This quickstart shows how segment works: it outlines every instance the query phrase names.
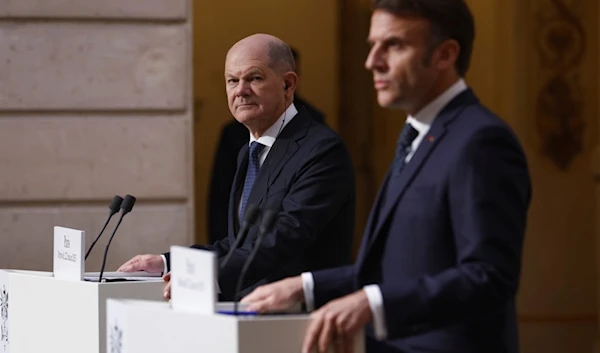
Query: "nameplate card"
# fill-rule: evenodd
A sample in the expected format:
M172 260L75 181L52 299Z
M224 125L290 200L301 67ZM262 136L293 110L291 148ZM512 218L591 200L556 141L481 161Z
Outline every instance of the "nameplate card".
M215 310L216 296L216 282L217 266L216 255L213 251L176 246L172 246L170 254L171 270L171 304L174 310L189 312L209 314L214 314Z
M72 229L58 226L54 226L53 272L54 277L71 280L82 281L84 276L84 258L85 232L80 230Z
M0 353L10 353L10 310L9 301L10 297L9 292L9 271L0 270Z

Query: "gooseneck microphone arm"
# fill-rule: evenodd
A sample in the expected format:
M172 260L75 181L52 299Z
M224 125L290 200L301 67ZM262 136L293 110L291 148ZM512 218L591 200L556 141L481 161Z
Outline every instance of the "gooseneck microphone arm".
M115 234L122 221L123 217L132 210L136 200L136 198L130 195L126 195L121 205L121 214L118 222L105 248L101 270L99 276L98 282L101 282L104 271L106 264L108 250Z
M109 206L110 211L109 216L104 225L102 229L86 253L84 260L85 261L88 257L97 242L103 233L113 215L117 213L118 212L122 202L123 202L123 198L119 195L115 195Z
M234 315L237 315L238 311L239 298L243 283L247 272L249 267L256 255L259 249L264 236L270 232L274 226L277 219L277 212L270 210L266 210L263 215L261 223L259 227L258 235L256 241L252 250L245 262L240 273L236 287L234 298Z
M234 242L230 247L229 251L221 262L220 267L222 269L226 266L232 255L239 245L243 243L251 226L255 224L259 214L260 210L256 205L251 204L247 206L241 226L239 231Z

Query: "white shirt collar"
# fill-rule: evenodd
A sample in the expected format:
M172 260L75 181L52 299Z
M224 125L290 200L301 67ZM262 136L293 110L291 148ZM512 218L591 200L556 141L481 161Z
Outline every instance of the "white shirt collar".
M434 120L439 113L450 101L467 88L465 81L461 78L440 95L415 114L408 116L406 122L411 124L419 133L420 136L426 134Z
M251 144L254 140L268 147L272 147L275 141L279 134L283 129L298 113L297 109L293 103L286 109L286 110L278 119L275 123L274 123L263 133L261 137L257 139L250 133L250 137L249 144Z

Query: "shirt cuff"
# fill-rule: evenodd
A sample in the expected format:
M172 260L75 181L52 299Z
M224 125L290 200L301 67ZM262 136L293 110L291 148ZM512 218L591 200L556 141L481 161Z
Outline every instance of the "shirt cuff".
M306 312L310 312L314 311L314 280L312 274L309 272L305 272L301 274L304 296L305 300Z
M168 268L167 263L166 256L165 256L161 254L162 255L160 255L163 261L164 266L163 271L163 275L168 273Z
M368 285L363 288L367 296L370 308L372 312L374 333L377 340L385 340L387 337L387 329L385 319L385 313L383 303L383 297L380 289L378 285Z

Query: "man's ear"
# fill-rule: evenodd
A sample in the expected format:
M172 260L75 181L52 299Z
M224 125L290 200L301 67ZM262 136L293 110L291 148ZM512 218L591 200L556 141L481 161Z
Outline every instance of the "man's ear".
M298 81L298 77L296 73L292 71L290 71L285 73L283 77L284 81L284 85L283 88L287 97L294 94L297 86Z
M460 53L460 44L455 40L451 39L443 42L436 49L435 55L438 56L435 58L436 66L440 69L446 69L452 67L454 67Z

